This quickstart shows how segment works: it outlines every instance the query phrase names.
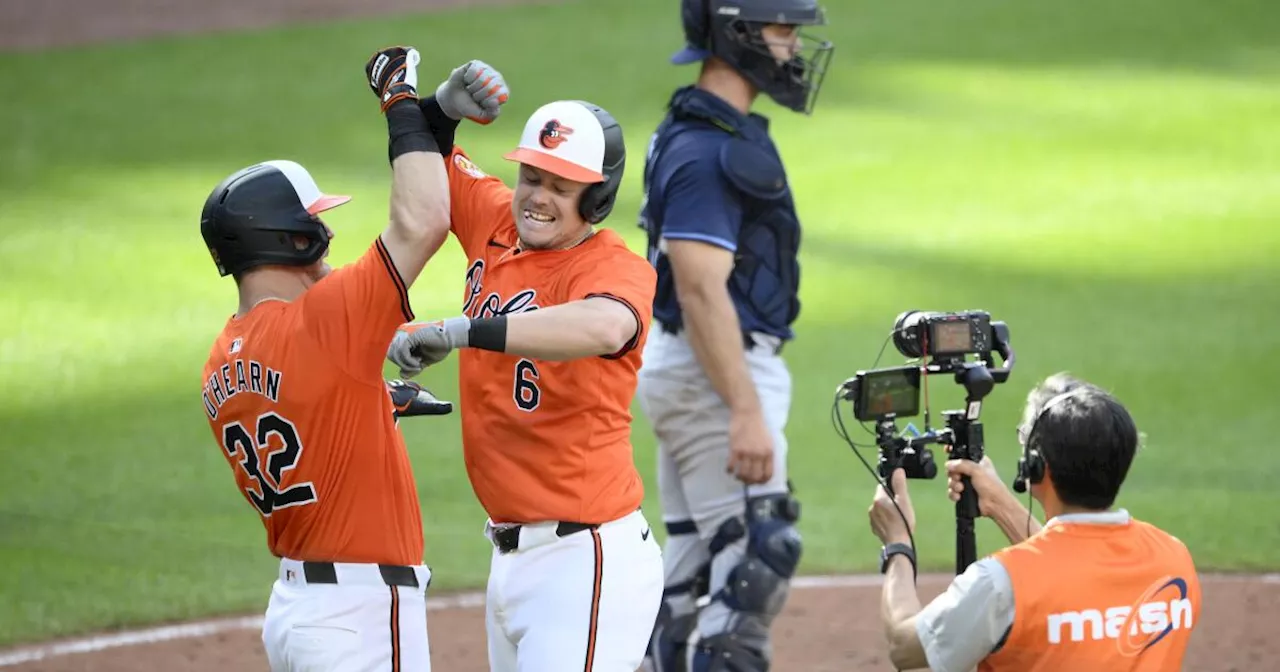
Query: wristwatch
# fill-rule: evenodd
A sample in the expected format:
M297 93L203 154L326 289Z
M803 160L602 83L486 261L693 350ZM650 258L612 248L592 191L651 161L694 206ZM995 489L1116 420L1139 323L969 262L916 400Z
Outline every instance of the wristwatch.
M906 556L910 562L913 570L913 579L916 575L916 558L914 550L909 544L901 543L892 543L882 547L880 555L881 559L880 572L883 574L887 572L889 560L895 555L901 554Z

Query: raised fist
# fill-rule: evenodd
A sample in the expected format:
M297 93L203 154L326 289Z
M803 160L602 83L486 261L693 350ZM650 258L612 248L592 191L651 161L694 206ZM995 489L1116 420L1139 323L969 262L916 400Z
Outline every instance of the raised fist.
M448 78L437 87L435 94L436 100L445 114L456 121L465 117L481 124L488 124L498 117L502 106L509 98L509 90L501 73L483 61L472 60L454 69Z
M365 69L368 84L379 100L384 114L394 103L405 100L417 101L417 67L420 61L419 51L411 47L395 46L382 49L374 53L366 64Z
M444 360L452 350L468 346L470 321L466 316L456 316L445 320L428 322L412 322L401 325L389 345L387 359L399 367L401 377L405 379L412 378L426 368Z

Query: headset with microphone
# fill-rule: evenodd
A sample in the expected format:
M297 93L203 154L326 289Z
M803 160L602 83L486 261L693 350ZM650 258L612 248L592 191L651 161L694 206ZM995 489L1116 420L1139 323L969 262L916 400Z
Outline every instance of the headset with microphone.
M1045 461L1038 447L1033 447L1036 430L1042 419L1051 408L1071 398L1079 398L1087 391L1088 387L1078 387L1072 390L1060 394L1047 401L1036 416L1032 423L1023 446L1023 454L1020 458L1017 465L1017 473L1012 485L1013 489L1018 493L1025 493L1028 489L1028 484L1038 484L1043 480L1045 473Z

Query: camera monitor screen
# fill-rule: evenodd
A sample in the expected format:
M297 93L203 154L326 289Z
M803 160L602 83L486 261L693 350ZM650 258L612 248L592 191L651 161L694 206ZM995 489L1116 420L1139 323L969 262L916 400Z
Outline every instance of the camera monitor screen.
M966 353L971 351L973 347L971 326L968 320L956 320L954 321L938 322L933 325L933 331L932 335L933 341L931 350L937 353Z
M861 382L858 402L855 409L855 417L861 421L873 420L884 415L893 414L898 417L910 417L919 413L919 369L912 366L866 372Z

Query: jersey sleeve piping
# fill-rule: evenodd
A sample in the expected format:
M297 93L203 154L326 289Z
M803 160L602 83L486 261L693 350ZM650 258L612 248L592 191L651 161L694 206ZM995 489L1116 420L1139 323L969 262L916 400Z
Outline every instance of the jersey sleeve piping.
M407 288L382 239L378 237L375 244L377 252L393 282L400 300L400 309L405 322L411 322L415 319L409 300Z
M585 298L605 298L616 301L626 307L632 314L636 322L636 331L632 338L618 351L613 353L600 356L605 359L620 359L635 348L639 341L644 331L644 327L640 313L630 302L623 298L607 292L600 292L596 293L587 294Z
M725 249L731 252L736 251L737 247L735 243L720 237L705 234L686 232L669 233L663 232L662 237L666 239L679 240L691 240L708 243Z

